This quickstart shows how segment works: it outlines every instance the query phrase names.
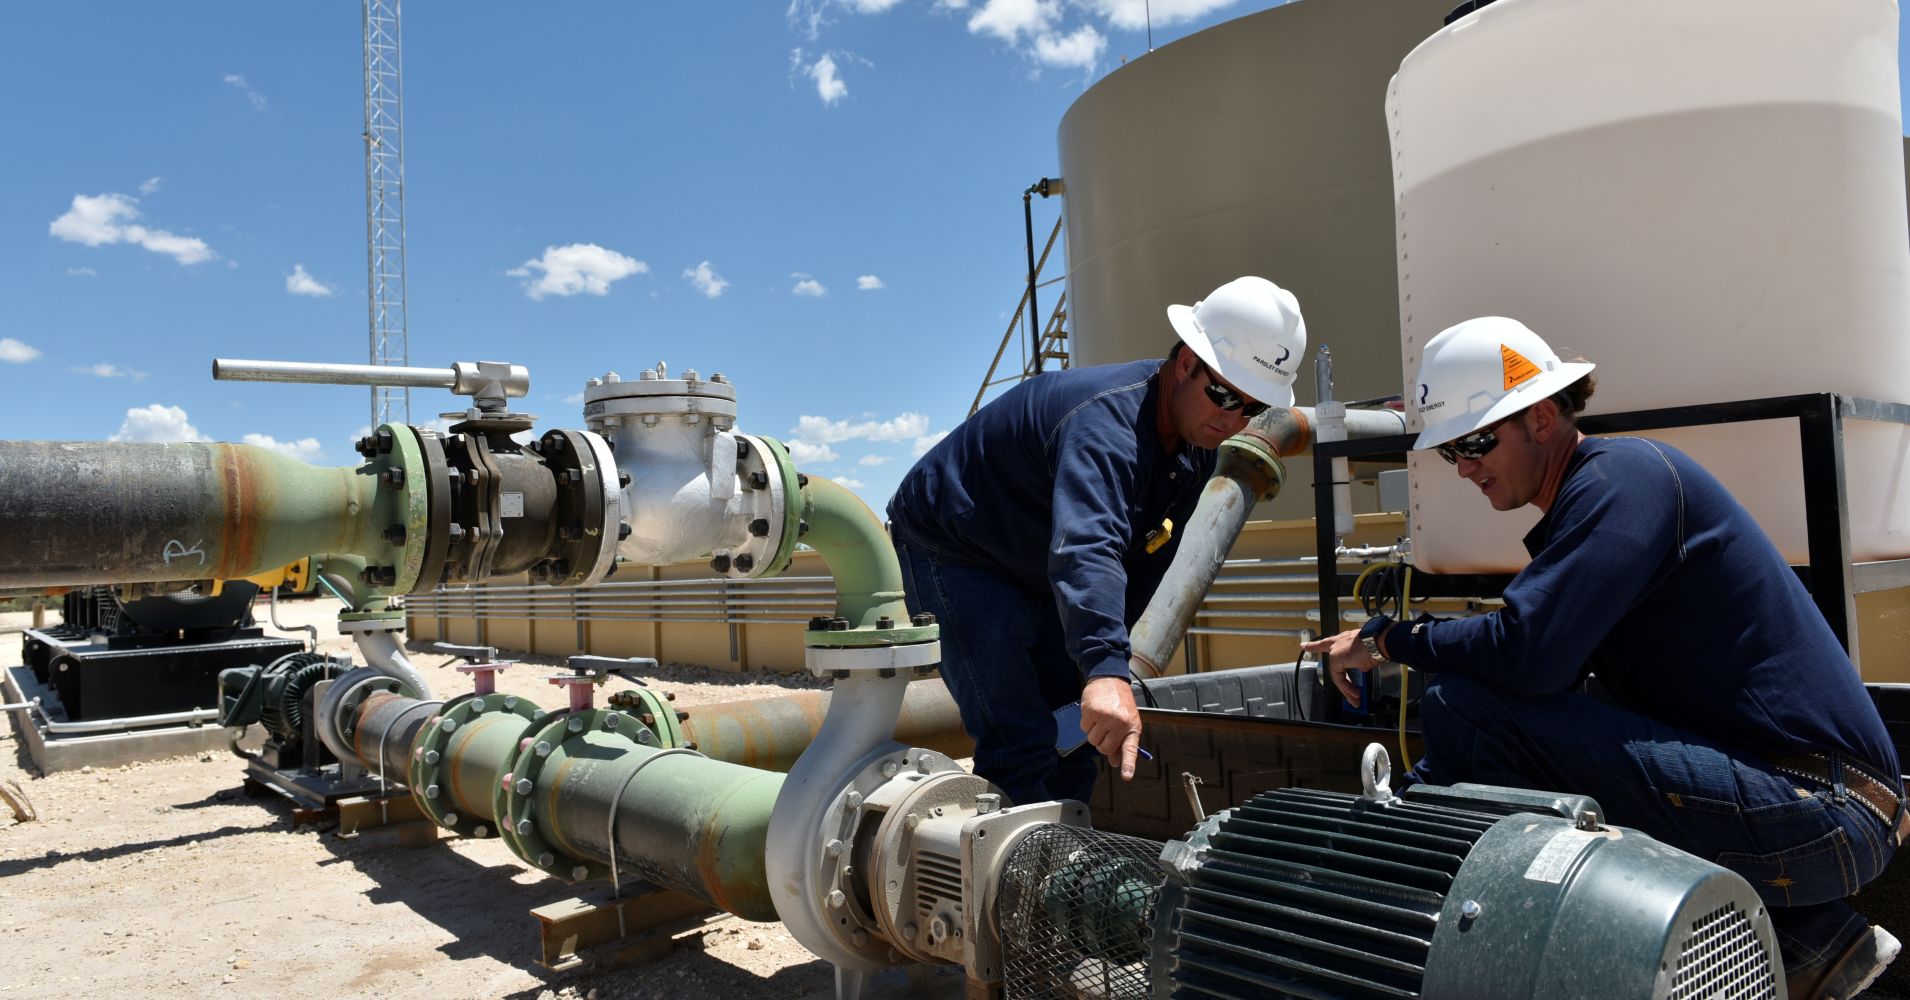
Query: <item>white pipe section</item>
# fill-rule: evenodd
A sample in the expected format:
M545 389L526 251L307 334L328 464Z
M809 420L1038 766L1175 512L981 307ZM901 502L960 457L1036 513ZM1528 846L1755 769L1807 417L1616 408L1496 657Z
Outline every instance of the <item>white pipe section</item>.
M366 665L380 673L400 680L416 692L415 697L425 701L433 700L434 696L427 681L405 655L399 639L400 631L383 629L375 631L363 631L355 635L355 642Z
M829 709L815 739L788 773L774 806L766 848L766 868L772 900L787 928L808 950L836 965L839 974L883 968L877 952L863 952L845 940L823 908L833 886L825 882L833 868L826 853L832 840L840 847L850 842L853 831L835 831L835 819L853 818L855 809L845 809L845 786L877 757L902 747L891 738L910 679L910 671L899 671L899 677L881 678L863 670L834 682Z

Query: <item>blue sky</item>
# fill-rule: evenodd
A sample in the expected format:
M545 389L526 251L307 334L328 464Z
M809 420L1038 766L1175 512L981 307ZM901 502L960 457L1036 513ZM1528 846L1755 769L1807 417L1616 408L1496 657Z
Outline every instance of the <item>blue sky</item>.
M743 429L795 441L803 469L846 481L879 507L917 451L960 420L1004 328L1023 272L1020 190L1056 169L1055 128L1085 87L1146 50L1141 0L799 0L790 4L464 3L415 0L404 11L410 352L413 365L499 359L529 365L539 427L578 426L583 381L611 369L630 377L653 362L726 373L738 387ZM6 438L254 440L321 464L346 464L369 409L365 389L213 383L214 356L362 362L367 354L360 19L356 0L294 3L150 2L42 4L12 12L0 51L8 167L0 204L0 385L8 398ZM1269 5L1225 0L1152 0L1155 45ZM414 392L414 423L455 405L448 393ZM1036 202L1038 231L1051 227L1060 204Z
M583 381L612 369L628 377L654 362L728 375L738 388L743 429L797 441L803 469L847 481L880 506L919 448L961 419L1008 320L1024 266L1020 190L1056 169L1055 130L1066 107L1092 82L1145 49L1140 0L796 0L794 4L459 3L415 0L403 7L410 356L416 366L489 358L529 365L538 426L579 426ZM13 11L0 51L9 167L0 206L0 386L5 386L10 439L253 440L322 464L346 464L369 411L366 389L213 383L213 357L365 362L367 351L360 5L352 0L318 3L66 3ZM1156 45L1257 8L1224 0L1154 0ZM447 392L415 391L414 423L456 406ZM1037 204L1044 234L1060 206Z

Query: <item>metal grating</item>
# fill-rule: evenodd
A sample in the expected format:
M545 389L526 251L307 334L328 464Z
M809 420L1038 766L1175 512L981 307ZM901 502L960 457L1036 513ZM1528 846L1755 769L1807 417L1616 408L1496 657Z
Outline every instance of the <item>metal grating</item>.
M1158 864L1162 844L1084 828L1050 825L1037 828L1017 844L1005 863L997 897L997 924L1001 931L1004 1000L1047 1000L1053 998L1123 1000L1150 996L1146 946L1148 919L1164 878Z
M1760 943L1751 920L1735 904L1727 903L1702 918L1692 921L1690 935L1681 946L1676 973L1667 1000L1696 1000L1712 998L1729 998L1733 1000L1776 1000L1775 974L1770 955Z

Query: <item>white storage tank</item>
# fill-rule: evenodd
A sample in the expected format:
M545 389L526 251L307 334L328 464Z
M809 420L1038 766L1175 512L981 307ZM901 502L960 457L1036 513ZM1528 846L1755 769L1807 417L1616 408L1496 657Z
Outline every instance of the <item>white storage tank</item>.
M1906 238L1904 147L1898 87L1897 6L1892 0L1499 0L1430 36L1403 61L1387 98L1395 174L1402 382L1412 384L1421 345L1450 324L1483 314L1518 317L1568 357L1575 351L1599 364L1594 413L1830 391L1910 401L1910 239ZM1723 480L1795 563L1807 561L1797 423L1789 420L1649 433L1686 451ZM1410 469L1415 560L1438 572L1509 572L1527 561L1520 541L1538 512L1496 513L1450 466L1429 453L1414 456ZM1851 547L1857 561L1910 556L1910 499L1905 493L1910 427L1851 421L1846 431Z

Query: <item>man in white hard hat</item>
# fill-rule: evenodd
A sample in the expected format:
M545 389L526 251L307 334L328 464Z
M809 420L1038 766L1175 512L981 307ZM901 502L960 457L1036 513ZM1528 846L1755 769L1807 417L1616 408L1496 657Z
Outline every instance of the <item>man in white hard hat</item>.
M1898 942L1843 901L1882 870L1910 828L1894 745L1844 650L1792 570L1757 524L1709 473L1675 448L1644 438L1586 438L1575 424L1594 388L1591 363L1564 361L1533 332L1512 319L1488 316L1451 327L1427 343L1414 389L1424 427L1414 447L1435 450L1501 511L1533 504L1544 514L1524 542L1533 559L1506 588L1504 609L1466 619L1369 620L1363 627L1311 643L1340 691L1357 705L1360 693L1347 674L1393 660L1432 675L1421 703L1426 752L1413 777L1443 784L1467 781L1590 795L1611 819L1740 873L1770 907L1794 998L1853 997L1879 975L1898 951ZM1587 675L1596 676L1603 698L1582 692Z
M1128 627L1139 616L1174 556L1177 526L1184 525L1214 467L1217 447L1269 406L1291 406L1291 385L1307 340L1295 297L1264 278L1230 280L1193 307L1169 306L1167 318L1180 339L1166 358L1038 374L990 402L931 449L903 479L888 509L911 613L933 613L941 625L942 675L976 744L975 769L1017 802L1089 798L1099 769L1094 752L1058 753L1056 712L1080 700L1080 727L1095 750L1108 757L1124 779L1133 777L1141 727L1130 684Z

